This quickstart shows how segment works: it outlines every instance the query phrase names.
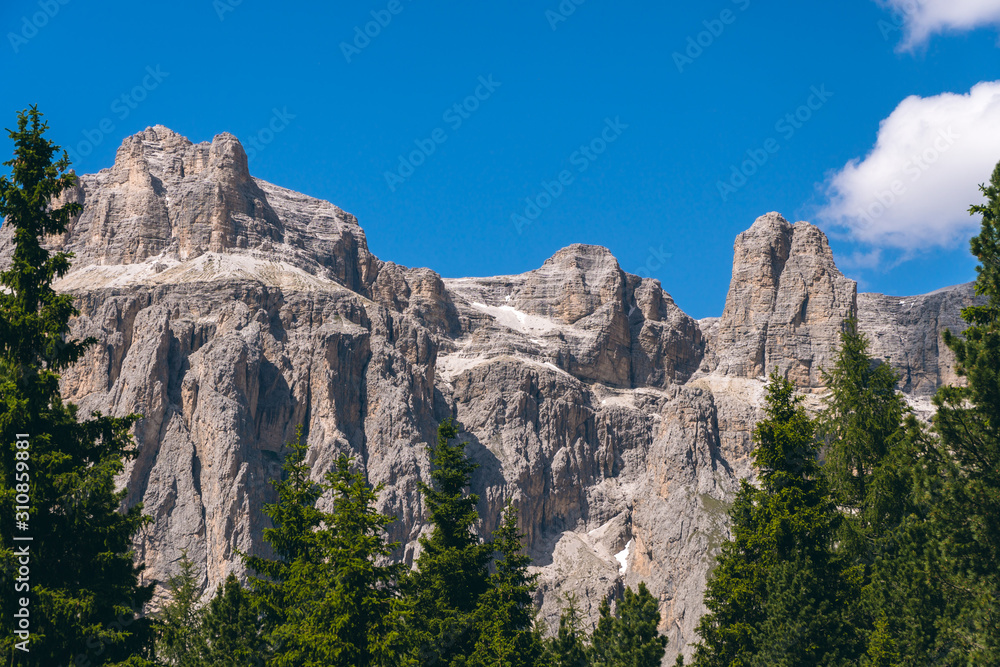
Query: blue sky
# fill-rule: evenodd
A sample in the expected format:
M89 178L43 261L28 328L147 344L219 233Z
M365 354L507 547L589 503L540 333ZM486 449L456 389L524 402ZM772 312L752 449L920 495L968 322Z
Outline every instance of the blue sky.
M16 111L34 103L47 115L55 141L73 150L80 173L109 167L122 138L158 122L198 142L228 130L252 147L251 172L268 181L332 201L358 217L377 256L409 266L427 266L447 277L517 273L535 268L558 249L576 241L609 246L627 271L656 277L686 311L696 317L720 314L729 284L734 237L767 211L816 222L829 234L842 269L868 290L897 294L921 293L974 278L966 207L1000 155L1000 63L998 0L926 0L910 10L904 0L850 0L838 3L744 0L683 3L556 0L507 4L382 0L297 6L249 0L206 0L159 3L7 0L0 9L1 115L11 128ZM914 170L910 157L928 158Z

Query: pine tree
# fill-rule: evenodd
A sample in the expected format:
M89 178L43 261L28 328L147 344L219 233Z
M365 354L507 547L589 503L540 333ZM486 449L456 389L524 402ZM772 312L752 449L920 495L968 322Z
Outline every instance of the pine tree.
M551 656L553 667L587 667L588 663L587 658L586 634L582 627L575 596L571 592L567 597L567 604L561 613L557 635L548 642L548 650Z
M342 454L326 478L325 490L333 491L333 511L323 515L323 526L316 533L322 554L320 562L301 560L292 563L283 596L288 612L287 619L272 632L272 639L279 647L273 664L312 667L365 667L397 664L395 636L398 617L396 585L402 566L398 564L379 565L391 556L397 545L385 542L384 529L393 519L375 511L376 492L367 485L363 474L351 471L352 459Z
M710 577L705 600L709 611L699 622L698 631L703 641L696 647L695 664L701 667L759 665L845 665L859 653L858 640L843 618L853 590L849 572L832 551L839 518L820 471L813 424L795 394L793 384L773 372L767 389L765 419L756 425L753 435L754 443L753 460L759 479L759 489L744 481L731 511L733 538L726 543Z
M859 330L855 318L845 321L835 365L823 377L830 391L817 427L828 449L823 471L843 516L837 541L839 551L852 568L860 603L844 609L848 620L869 645L867 660L885 663L901 643L915 646L933 634L931 608L924 608L923 619L908 618L905 623L897 616L906 596L933 597L912 559L921 546L917 543L901 549L901 543L914 535L911 525L921 510L914 497L915 470L918 464L904 421L910 412L901 393L896 390L898 376L889 366L870 357L867 338ZM906 571L910 574L904 581L898 577Z
M106 665L148 652L152 638L150 623L141 613L152 596L152 586L139 584L142 567L135 565L131 542L146 521L139 506L120 511L128 491L116 487L115 477L124 470L123 461L135 455L129 431L138 415L114 418L96 414L81 421L76 406L62 402L59 391L59 373L74 364L95 341L68 339L70 318L77 314L71 295L56 293L51 284L69 270L71 254L61 252L51 253L42 246L43 237L61 234L81 208L77 203L58 204L59 195L76 182L65 153L43 136L48 127L36 107L20 113L16 130L8 132L16 145L9 178L0 177L0 214L14 230L14 250L10 268L0 275L0 446L0 568L2 588L0 652L6 664L48 666L88 659L90 665ZM15 648L22 639L11 632L21 596L29 600L30 653ZM30 559L30 589L14 594L19 558ZM30 497L27 503L14 502L20 493ZM31 541L13 541L17 537L32 537Z
M293 565L319 564L323 558L316 530L322 525L324 514L315 506L323 491L322 486L310 479L311 468L305 461L308 448L303 439L302 427L297 426L295 439L287 444L287 451L283 465L283 479L272 482L279 496L276 503L265 505L264 512L272 521L272 527L264 529L263 538L274 554L273 558L243 554L244 564L256 575L249 578L249 596L254 610L260 617L264 634L269 640L273 639L272 633L285 622L290 611L288 603L287 582L291 579ZM267 650L271 651L278 647L271 644Z
M942 387L934 399L937 410L933 425L937 438L927 459L939 461L943 487L932 519L943 560L945 585L953 602L949 610L948 634L967 664L1000 664L1000 164L996 166L989 185L980 186L987 203L972 206L969 212L983 216L980 233L971 240L971 252L979 261L975 290L987 303L962 309L962 317L969 325L960 338L945 331L944 341L955 354L958 374L966 379L967 385Z
M496 562L496 572L490 576L489 588L480 599L476 613L476 644L467 664L476 667L503 665L507 667L536 667L544 654L544 646L533 628L534 606L532 594L536 588L537 575L529 574L530 557L523 554L522 536L518 530L518 510L509 503L504 510L500 526L493 534L492 545L499 557Z
M843 535L859 557L870 559L876 537L897 525L908 509L905 503L909 491L906 476L897 474L900 454L905 445L903 422L908 410L905 400L897 390L898 374L887 364L876 361L870 356L868 339L858 330L857 320L852 318L845 321L834 366L822 376L830 392L825 401L825 408L819 419L818 430L828 448L824 471L835 500L849 518L842 525L849 530Z
M219 586L204 612L202 630L204 639L203 662L206 667L245 667L250 666L263 667L264 643L259 627L258 616L253 610L249 596L234 574L230 574L223 584Z
M593 634L590 656L591 663L596 667L659 667L664 655L667 638L658 634L660 615L657 602L644 584L640 584L637 593L627 588L622 599L618 601L613 615L607 600L602 602L598 624Z
M203 613L197 604L199 598L197 577L194 563L189 559L186 550L182 552L179 573L169 578L167 585L170 599L159 614L159 623L161 631L156 648L157 658L170 667L203 667L204 663L202 657L205 651L202 623Z
M493 547L484 543L476 533L478 496L467 491L476 465L468 461L455 423L449 419L439 426L437 443L430 448L432 485L420 485L429 513L429 520L433 527L432 533L419 539L422 549L409 582L410 603L418 612L415 621L421 663L445 665L461 664L472 651L476 638L473 631L475 612L481 597L488 588L489 566Z
M278 502L265 508L275 527L264 530L264 538L277 556L273 559L245 556L246 563L258 575L251 579L250 597L255 611L263 616L267 650L267 664L279 667L359 667L405 664L397 654L402 645L400 626L405 625L396 585L403 568L398 564L383 565L398 545L386 543L384 529L393 519L374 511L377 490L370 489L362 474L351 471L352 459L342 454L322 484L311 481L306 448L300 427L283 466L286 478L277 483ZM316 502L328 491L333 495L333 512L317 510Z

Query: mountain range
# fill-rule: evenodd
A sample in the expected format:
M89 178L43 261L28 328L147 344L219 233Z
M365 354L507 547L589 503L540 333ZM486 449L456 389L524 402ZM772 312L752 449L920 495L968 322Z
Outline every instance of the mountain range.
M334 205L252 177L242 145L229 133L198 145L160 125L125 139L111 168L83 176L63 197L83 205L64 235L47 239L48 248L74 252L72 268L55 286L75 295L79 311L72 334L100 341L60 379L63 396L88 412L143 415L134 429L138 452L121 481L154 521L135 545L149 578L164 582L177 568L183 550L196 564L203 590L210 593L231 572L243 573L239 552L264 553L262 505L275 499L269 481L279 477L284 445L302 424L315 477L323 476L340 452L351 453L372 484L383 484L378 508L398 519L389 528L400 558L412 563L427 522L417 483L429 481L428 445L441 419L457 418L468 454L478 466L473 479L484 535L496 527L504 503L514 501L539 580L537 599L543 620L553 628L568 594L574 593L586 619L594 621L601 599L643 581L660 601L661 631L670 638L666 665L695 639L706 577L727 531L727 507L742 478L752 477L750 432L760 413L766 375L774 368L794 381L812 409L822 405L823 369L831 365L845 318L856 316L873 352L899 370L901 388L916 412L927 416L935 389L958 380L939 333L964 329L959 310L975 300L971 283L907 298L860 292L837 268L826 237L818 227L768 212L735 239L732 279L722 316L695 320L681 310L657 280L630 275L604 247L576 244L558 251L539 268L520 275L446 279L427 268L408 268L373 256L357 219ZM13 241L7 226L0 228L0 260L9 261Z

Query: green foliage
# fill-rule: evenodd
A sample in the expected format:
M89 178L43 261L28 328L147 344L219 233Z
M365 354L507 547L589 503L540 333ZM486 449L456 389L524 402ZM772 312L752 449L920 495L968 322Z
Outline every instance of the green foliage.
M476 643L467 664L477 667L500 665L507 667L536 667L545 649L539 637L533 630L534 606L532 594L536 587L537 575L527 574L531 559L522 553L522 536L518 530L518 512L513 505L508 504L504 511L500 527L493 533L493 547L499 556L494 574L490 576L489 589L481 596L476 613L475 627Z
M311 481L300 427L284 463L285 479L276 483L278 502L264 509L275 525L263 534L277 558L245 557L247 563L258 575L252 579L251 601L263 618L268 646L267 664L277 667L361 667L395 664L403 608L397 601L397 580L403 566L378 564L388 559L397 545L385 542L384 529L393 519L375 512L376 492L368 486L362 474L351 471L352 459L342 454L322 485ZM333 493L333 511L328 513L316 509L316 502L326 491Z
M569 594L567 598L567 606L561 611L558 634L548 642L548 651L551 656L553 667L584 667L588 665L587 655L586 634L582 627L574 594Z
M824 382L830 391L825 400L825 408L819 419L819 432L828 448L824 471L837 504L846 511L845 538L860 556L869 556L873 548L872 540L897 525L907 511L908 480L899 467L904 440L903 420L908 411L904 397L897 391L898 375L888 364L877 362L868 353L868 340L858 329L857 319L847 319L840 337L841 342L833 369L823 373Z
M206 649L202 632L202 612L198 607L198 583L194 565L184 550L180 563L180 573L169 578L168 585L170 599L160 612L159 619L162 630L156 644L157 657L166 665L173 667L201 667L203 663L201 658Z
M940 552L944 583L953 602L944 623L948 641L954 643L969 664L1000 664L1000 167L998 163L989 185L980 186L987 203L971 207L971 213L983 215L980 234L971 240L972 254L978 259L976 293L987 298L985 304L966 308L961 313L969 326L961 339L947 331L943 339L956 356L958 373L966 379L967 385L942 387L934 399L937 411L934 421L934 434L926 458L937 468L932 472L941 484L931 521Z
M409 596L412 606L419 611L414 620L421 664L453 665L462 663L472 652L476 638L474 634L475 613L481 597L489 587L489 564L493 551L476 533L478 496L467 492L475 466L466 458L463 442L458 439L458 429L454 421L446 420L439 426L437 443L430 448L432 485L421 484L420 488L429 511L429 520L433 528L431 534L420 538L422 550L416 562L417 569L409 579Z
M6 536L0 552L0 576L3 592L0 626L7 629L0 638L0 652L6 664L51 666L70 662L81 656L92 665L110 664L148 653L152 638L149 620L139 616L152 595L152 587L138 584L142 568L135 565L131 542L146 521L139 505L120 512L128 491L116 487L115 477L124 470L123 461L134 456L130 430L138 415L116 418L95 414L85 421L78 418L76 406L62 402L58 388L59 373L74 364L94 340L68 340L70 318L77 314L70 295L56 293L51 283L69 270L71 254L47 251L42 244L44 236L63 233L70 219L81 211L79 203L59 203L59 195L77 182L65 154L58 160L59 148L43 136L48 127L35 107L18 115L17 129L9 133L15 145L10 177L0 177L0 214L14 230L14 250L10 268L0 275L0 444L0 525ZM30 557L30 653L14 649L14 607L20 595L13 595L17 560L9 536L16 520L27 519ZM29 485L30 505L28 516L15 517L16 484ZM27 434L29 446L19 449L16 434Z
M203 614L201 629L204 640L203 663L205 667L244 667L252 665L263 665L264 642L259 629L258 616L253 610L249 596L234 575L230 574L223 584L219 586Z
M850 574L832 551L839 519L818 465L814 425L795 396L793 385L775 372L770 376L765 409L766 418L755 426L753 459L759 478L759 489L744 481L731 510L732 538L723 545L717 566L709 578L705 601L708 611L697 626L702 642L696 647L695 664L701 666L848 664L849 657L857 651L857 641L842 619L851 589Z
M664 654L667 638L658 634L657 629L660 619L657 601L651 594L644 584L640 584L637 593L627 588L622 599L618 601L613 616L607 599L602 602L598 624L593 634L590 656L591 664L597 667L659 667Z

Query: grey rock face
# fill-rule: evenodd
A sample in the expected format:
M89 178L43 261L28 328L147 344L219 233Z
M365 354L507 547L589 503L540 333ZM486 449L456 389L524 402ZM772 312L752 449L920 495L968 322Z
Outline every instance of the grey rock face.
M887 359L901 374L900 388L915 397L927 397L933 394L940 385L960 383L960 378L954 373L954 354L942 343L941 334L947 328L957 335L967 327L960 315L962 308L983 302L982 298L976 297L972 282L913 297L896 297L877 294L858 294L858 327L869 336L873 356Z
M402 543L398 556L412 563L425 522L417 484L430 478L426 447L443 417L458 417L473 460L484 534L495 527L505 501L514 499L540 579L538 599L543 619L554 627L565 595L575 593L592 622L602 598L644 580L660 601L663 631L670 637L667 664L694 639L705 580L718 546L727 537L726 503L749 469L750 430L759 413L765 372L777 365L806 391L821 390L820 367L832 359L842 318L857 313L875 348L905 372L905 389L922 396L955 377L936 340L942 326L957 328L957 309L968 301L968 287L912 299L861 294L837 269L821 231L770 213L737 239L732 283L722 317L697 322L683 313L656 281L626 274L605 248L577 245L562 249L535 271L515 276L445 280L428 269L411 269L375 259L356 220L336 207L250 177L240 143L228 134L197 145L158 125L124 141L113 168L83 177L71 196L85 207L68 232L49 245L76 252L73 269L57 286L74 293L81 311L73 333L101 341L62 380L63 393L85 411L143 414L135 433L140 454L126 472L130 503L142 502L156 523L136 544L152 578L165 581L185 548L198 565L205 591L212 591L229 572L243 573L236 551L262 552L263 504L274 499L268 482L279 475L283 444L304 424L316 477L323 475L339 452L351 452L372 483L384 483L379 506L396 518L389 537ZM10 234L0 227L0 260L10 256Z
M718 324L719 373L738 377L761 377L776 367L803 389L820 387L820 368L829 364L844 319L856 312L856 284L842 275L836 267L825 235L813 225L803 222L791 225L777 213L771 213L758 219L751 228L737 237L734 250L733 278L723 314Z

